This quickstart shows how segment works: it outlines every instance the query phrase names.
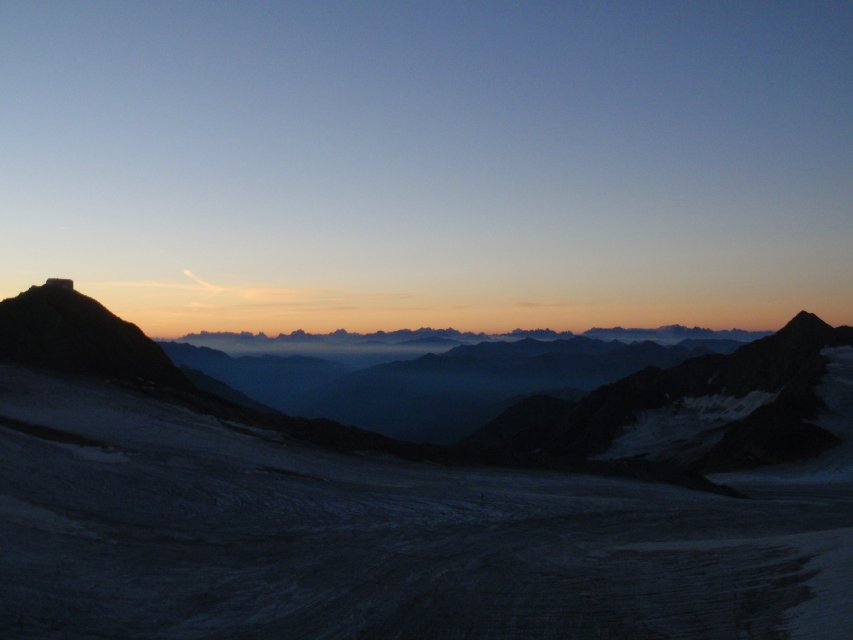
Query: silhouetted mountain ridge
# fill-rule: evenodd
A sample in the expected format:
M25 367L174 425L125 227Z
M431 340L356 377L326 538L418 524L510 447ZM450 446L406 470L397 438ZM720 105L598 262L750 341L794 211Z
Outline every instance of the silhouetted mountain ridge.
M725 330L715 330L699 326L689 327L679 324L673 324L652 328L623 327L619 326L609 328L593 327L581 335L604 340L611 340L615 339L627 342L650 340L664 344L672 344L688 339L707 340L711 339L734 340L743 343L752 341L770 335L771 331L750 331L736 328Z
M181 371L177 369L159 347L145 336L138 327L117 317L95 300L69 288L47 285L35 286L13 298L0 301L0 359L23 364L127 380L141 380L180 387L189 387L190 383Z
M213 341L230 342L234 341L268 343L268 344L294 342L323 341L342 343L355 343L373 340L390 343L398 343L415 340L444 338L450 340L482 340L488 337L485 333L465 332L450 328L439 329L428 327L416 329L403 329L391 331L379 331L366 333L352 332L342 329L327 333L313 333L298 329L286 334L281 332L276 336L269 336L263 332L254 333L248 332L213 332L205 331L187 334L175 340L195 344L199 341Z
M313 345L337 346L378 345L451 347L458 344L473 345L486 341L499 342L509 342L525 339L533 339L541 341L569 340L582 337L606 341L618 340L625 342L651 341L669 345L688 339L705 340L732 340L742 343L751 341L771 334L766 331L748 331L739 329L719 330L674 324L655 328L593 328L578 336L569 331L557 331L550 329L515 329L509 332L489 334L483 332L461 331L451 328L438 329L429 327L363 333L351 332L341 329L328 333L313 333L300 329L270 337L266 333L237 332L215 332L203 331L178 337L176 341L195 345L212 347L228 352L256 352L285 350L293 352L297 348Z

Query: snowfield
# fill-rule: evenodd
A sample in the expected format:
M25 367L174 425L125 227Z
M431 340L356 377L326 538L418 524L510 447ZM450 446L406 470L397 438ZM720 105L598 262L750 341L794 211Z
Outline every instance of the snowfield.
M367 455L342 455L199 414L113 386L84 379L71 380L13 366L0 366L0 636L14 638L720 638L842 638L853 625L853 609L847 605L853 585L853 481L842 462L849 449L783 483L780 470L718 478L753 496L742 501L655 484L546 472L450 468ZM848 434L852 417L849 393L853 350L832 354L834 368L823 388L828 407L822 423ZM698 402L688 410L743 411L722 401ZM819 470L833 469L833 482L820 482Z

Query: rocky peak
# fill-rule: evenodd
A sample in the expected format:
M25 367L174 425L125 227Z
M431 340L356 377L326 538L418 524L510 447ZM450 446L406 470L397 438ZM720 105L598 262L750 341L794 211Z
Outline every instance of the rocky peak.
M190 385L185 377L171 362L159 346L144 335L138 327L117 317L98 302L74 290L72 280L50 279L44 286L35 286L13 298L0 301L0 360L4 360L63 371L130 380L140 380L176 386Z

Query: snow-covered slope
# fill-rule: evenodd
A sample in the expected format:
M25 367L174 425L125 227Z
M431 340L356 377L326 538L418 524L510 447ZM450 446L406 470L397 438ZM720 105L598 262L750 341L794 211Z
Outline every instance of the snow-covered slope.
M682 465L691 465L721 440L728 424L744 419L757 409L774 401L779 394L756 390L741 397L718 395L682 398L663 408L645 412L633 423L627 426L607 451L597 459L608 460L631 457L640 457L657 461L669 460ZM815 391L824 406L813 422L840 439L840 444L807 461L771 466L759 471L735 474L715 474L714 479L726 483L741 478L776 478L783 481L811 479L823 481L853 481L853 347L846 346L822 349L821 354L828 360L827 371Z
M639 457L655 461L671 461L684 466L692 464L719 442L725 433L725 427L731 422L745 418L758 408L774 401L779 394L755 390L740 398L730 395L687 396L664 408L644 412L633 424L628 425L605 453L595 457L602 460Z
M847 346L822 350L822 354L829 359L828 373L818 388L818 394L822 399L825 406L819 417L819 424L840 438L845 445L833 453L839 458L843 458L848 465L853 465L853 347Z
M329 452L242 424L220 420L110 385L81 378L62 378L14 366L0 366L0 636L14 638L531 638L560 637L665 638L826 637L853 626L853 611L842 605L850 589L850 533L853 527L848 484L813 488L785 486L743 501L653 484L543 472L453 468Z
M776 465L762 469L732 474L716 474L713 479L722 482L818 483L853 483L853 347L846 346L824 349L821 353L828 361L827 372L816 391L824 405L814 422L840 439L840 444L824 452L816 458L796 463Z

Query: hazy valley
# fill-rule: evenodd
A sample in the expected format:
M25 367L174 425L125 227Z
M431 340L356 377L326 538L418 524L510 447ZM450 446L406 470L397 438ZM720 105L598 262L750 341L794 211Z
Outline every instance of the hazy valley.
M463 334L451 329L440 330L426 329L363 335L338 332L321 336L307 336L302 332L272 339L248 334L194 334L175 341L159 342L175 364L208 374L256 400L285 413L329 418L407 440L454 444L525 396L544 393L566 399L577 399L591 390L649 366L668 367L701 354L733 351L746 342L720 337L736 335L746 341L766 334L740 331L714 332L705 328L663 327L658 330L611 330L618 335L642 336L642 341L605 340L544 330L518 331L503 335ZM211 344L229 350L231 354L212 348ZM591 332L609 335L609 329ZM681 339L672 345L674 335Z

